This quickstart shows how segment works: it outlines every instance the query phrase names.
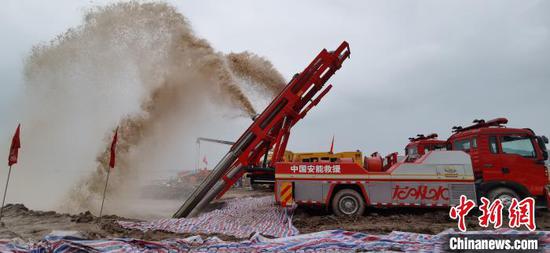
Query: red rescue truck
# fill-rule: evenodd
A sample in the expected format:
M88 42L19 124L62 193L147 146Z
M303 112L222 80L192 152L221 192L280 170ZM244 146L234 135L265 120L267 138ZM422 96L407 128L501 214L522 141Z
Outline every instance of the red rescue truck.
M382 159L376 153L370 157L366 157L362 167L357 161L316 162L280 162L275 164L275 193L277 202L284 206L295 203L299 205L322 205L331 209L335 214L349 216L362 214L367 206L404 206L443 207L457 204L461 195L465 195L472 200L484 195L492 200L499 198L506 204L513 198L534 197L541 203L547 203L550 196L548 169L543 162L548 159L545 145L548 141L546 137L535 135L531 129L505 128L507 120L501 118L486 122L482 120L475 121L474 125L467 127L454 127L454 134L446 141L436 140L436 135L422 136L412 139L407 148L405 159L397 159L396 153L390 155L396 159ZM448 150L441 150L443 144ZM410 151L416 147L416 152Z
M485 196L492 200L500 198L505 204L509 204L512 198L519 198L532 197L536 199L537 204L547 204L550 193L548 167L545 163L548 159L548 152L545 145L549 142L546 136L537 136L532 129L524 128L509 128L504 126L509 122L506 118L498 118L489 121L481 120L475 120L473 125L466 127L453 127L454 134L447 140L447 149L452 150L462 150L470 155L478 192L481 196Z

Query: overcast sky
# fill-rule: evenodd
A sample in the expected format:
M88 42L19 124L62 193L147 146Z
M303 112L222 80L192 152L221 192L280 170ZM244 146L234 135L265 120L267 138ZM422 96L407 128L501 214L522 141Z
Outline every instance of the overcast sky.
M325 99L292 132L290 148L297 151L328 150L332 134L336 136L335 151L362 149L368 153L378 150L384 153L403 149L408 137L421 133L437 132L446 139L453 125L468 124L475 118L508 117L511 126L532 128L539 134L550 135L550 29L550 1L300 1L198 1L171 1L191 22L197 34L211 42L216 49L224 52L248 50L268 58L288 78L302 70L323 47L333 49L343 40L350 41L352 57L330 81L335 86ZM84 11L91 6L103 4L108 1L49 1L46 6L43 1L6 0L0 10L0 86L0 139L5 147L19 118L11 109L18 106L17 97L21 91L23 61L32 45L48 41L69 28L80 24ZM235 129L236 136L244 130L245 124L242 129Z

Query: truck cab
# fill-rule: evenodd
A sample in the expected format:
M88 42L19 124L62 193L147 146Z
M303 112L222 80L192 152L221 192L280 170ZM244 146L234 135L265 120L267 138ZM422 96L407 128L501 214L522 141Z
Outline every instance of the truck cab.
M505 126L509 121L504 118L498 118L489 121L475 120L473 125L466 127L453 127L453 134L447 141L447 150L462 150L470 155L479 196L487 196L490 200L500 199L506 204L515 198L535 197L538 203L548 203L550 195L548 167L546 163L548 159L548 153L546 146L548 139L543 136L538 136L529 128L509 128Z
M409 142L405 149L405 154L407 158L407 161L411 162L417 159L425 154L430 151L439 150L446 150L446 141L437 139L438 135L439 134L433 133L426 136L422 134L419 134L415 137L409 138Z

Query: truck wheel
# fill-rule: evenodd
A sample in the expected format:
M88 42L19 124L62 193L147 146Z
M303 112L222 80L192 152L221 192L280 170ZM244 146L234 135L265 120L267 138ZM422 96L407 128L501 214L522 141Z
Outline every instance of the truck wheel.
M499 187L492 190L487 194L488 199L492 202L496 200L496 199L500 199L502 203L504 208L502 209L507 210L511 204L513 199L515 198L519 200L520 198L518 194L514 191L508 188L503 187Z
M332 200L332 209L334 213L338 216L358 216L363 214L365 209L365 203L361 195L357 191L350 189L344 189L337 192L334 196Z

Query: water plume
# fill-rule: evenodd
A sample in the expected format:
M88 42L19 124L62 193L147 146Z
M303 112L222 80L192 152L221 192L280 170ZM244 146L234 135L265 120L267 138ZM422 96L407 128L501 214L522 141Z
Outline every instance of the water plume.
M35 124L47 124L41 130L44 135L70 131L79 126L78 133L86 135L82 140L71 140L75 142L85 141L80 149L61 148L58 152L89 152L94 149L98 154L95 159L87 159L90 155L77 155L70 165L76 168L90 171L89 175L78 180L62 203L64 211L75 212L86 210L96 211L103 187L105 173L108 168L110 138L115 127L120 125L117 158L117 168L113 173L109 189L109 195L135 191L139 186L138 179L148 173L142 164L162 151L147 144L160 141L177 131L185 132L187 127L193 127L193 116L209 112L200 105L229 108L240 115L249 118L256 114L255 101L261 99L270 99L284 87L284 79L268 60L249 52L224 54L215 50L207 41L196 36L185 17L170 5L162 3L123 2L90 9L86 14L82 25L72 28L49 43L34 47L26 62L25 70L26 86L28 95L27 118ZM249 98L242 89L251 88L262 90L260 97ZM44 160L35 161L47 169L51 164ZM174 129L173 123L183 124L181 128ZM64 155L51 155L52 160ZM36 153L49 151L37 148ZM189 142L195 137L187 136Z

